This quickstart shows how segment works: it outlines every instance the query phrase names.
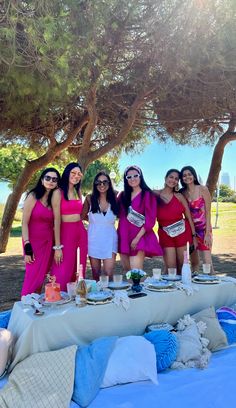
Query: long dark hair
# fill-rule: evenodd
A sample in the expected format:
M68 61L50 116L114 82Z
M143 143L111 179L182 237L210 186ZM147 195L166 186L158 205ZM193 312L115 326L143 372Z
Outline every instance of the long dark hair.
M185 166L181 169L180 174L180 181L183 188L184 189L180 189L183 190L181 191L186 190L187 186L185 182L184 184L183 178L183 174L185 170L186 171L187 170L191 172L194 178L194 184L196 185L200 185L200 183L198 179L197 174L195 170L192 166Z
M34 188L33 188L28 192L27 196L32 193L38 201L39 200L45 195L46 190L43 184L42 185L42 181L47 173L51 172L55 172L57 176L58 180L56 187L49 192L47 199L47 204L50 208L51 206L51 201L53 192L58 186L60 182L60 174L57 169L53 168L54 167L50 167L43 170Z
M117 216L118 214L118 205L117 203L115 191L114 191L110 177L105 171L100 171L95 177L93 183L93 188L91 196L91 209L92 213L96 213L101 212L99 205L99 198L100 194L97 188L96 182L100 176L105 176L107 179L109 183L109 187L106 193L106 200L109 204L110 202L112 212Z
M177 173L180 178L180 171L176 169L172 168L173 169L170 169L166 172L165 179L172 173ZM157 202L159 206L164 206L166 204L162 198L161 199L160 195L157 195ZM177 192L176 187L173 188L173 193Z
M140 177L140 187L142 191L141 192L141 198L143 199L144 196L146 191L152 192L153 191L149 188L144 179L142 171L138 166L134 165L133 165L126 168L124 174L123 181L124 179L124 190L121 194L121 200L124 207L126 211L126 213L128 213L128 209L131 204L131 199L132 187L129 186L128 181L126 178L127 174L130 170L135 170L139 173Z
M70 173L73 168L78 167L82 173L82 169L79 163L74 162L70 162L65 168L62 175L60 185L61 190L63 191L64 197L66 200L70 200L68 198L69 180ZM80 187L81 183L81 179L74 187L77 193L79 198L81 198Z

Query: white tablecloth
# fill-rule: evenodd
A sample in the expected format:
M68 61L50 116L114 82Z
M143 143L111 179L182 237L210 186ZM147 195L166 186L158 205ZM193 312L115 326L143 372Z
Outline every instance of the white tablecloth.
M103 336L116 335L120 336L133 335L142 335L147 325L160 322L166 322L173 324L186 313L193 314L209 306L220 307L224 305L230 305L236 302L236 284L228 282L223 282L215 285L198 285L199 291L190 296L179 290L171 292L149 292L148 296L130 300L130 308L126 311L112 303L94 306L89 305L83 308L76 307L75 303L59 306L47 307L43 316L34 316L33 309L23 305L19 302L15 303L8 327L15 337L16 341L11 369L20 361L33 353L58 349L73 344L87 344L96 338Z

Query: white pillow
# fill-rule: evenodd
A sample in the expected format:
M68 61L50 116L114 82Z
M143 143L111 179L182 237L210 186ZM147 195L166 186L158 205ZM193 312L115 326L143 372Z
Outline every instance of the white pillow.
M135 382L146 380L151 380L154 384L158 384L157 376L156 357L155 349L152 343L151 343L142 336L128 336L126 337L122 337L117 340L115 347L109 359L107 367L101 387L102 388L110 387L119 384Z
M10 331L6 329L2 328L0 328L0 376L2 375L7 367L9 361L11 356L12 346L13 341L13 337Z

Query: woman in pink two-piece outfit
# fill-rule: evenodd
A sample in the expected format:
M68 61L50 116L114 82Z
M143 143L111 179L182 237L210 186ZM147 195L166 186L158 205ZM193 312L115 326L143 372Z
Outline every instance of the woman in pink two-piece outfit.
M122 265L125 271L136 268L138 269L142 269L145 256L149 257L162 256L162 250L159 244L153 229L156 219L156 199L149 187L145 183L141 169L137 166L130 166L125 170L124 177L124 191L120 193L118 200L120 209L119 214L118 237L119 253L120 253Z
M82 274L85 278L87 253L87 233L80 216L83 206L82 201L82 197L80 189L81 179L83 175L80 167L78 163L69 163L66 167L63 173L60 185L60 189L54 192L52 199L52 204L55 220L55 252L54 261L52 267L52 275L56 275L56 280L61 286L61 290L65 291L67 288L67 283L76 280L77 260L77 248L80 247L80 262L83 268Z
M53 258L53 228L54 218L51 206L52 192L58 187L58 183L60 179L60 174L55 168L47 168L42 173L35 187L28 194L24 204L22 223L22 236L26 269L21 295L26 295L35 292L40 293L47 273L49 272Z
M203 262L207 264L211 264L211 268L213 272L211 252L212 244L211 209L211 197L208 188L199 183L195 169L191 166L184 166L180 173L180 180L183 188L180 190L187 200L192 218L195 228L197 239L197 246L196 251L193 252L191 256L191 260L193 271L198 271L200 262L199 257L200 252L203 256Z

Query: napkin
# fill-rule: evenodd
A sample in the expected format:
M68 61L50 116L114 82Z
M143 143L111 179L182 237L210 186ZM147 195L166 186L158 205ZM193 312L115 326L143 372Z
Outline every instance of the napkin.
M196 286L184 284L181 282L175 282L175 286L180 290L184 291L187 295L188 296L194 295L193 294L195 290L195 292L199 291L199 288Z
M39 309L43 306L39 303L38 299L39 300L40 295L35 293L33 293L21 297L21 301L23 305L28 305L33 306L38 309Z
M130 305L130 300L128 296L126 291L118 290L116 290L114 294L113 301L117 306L121 306L127 311L129 309Z

